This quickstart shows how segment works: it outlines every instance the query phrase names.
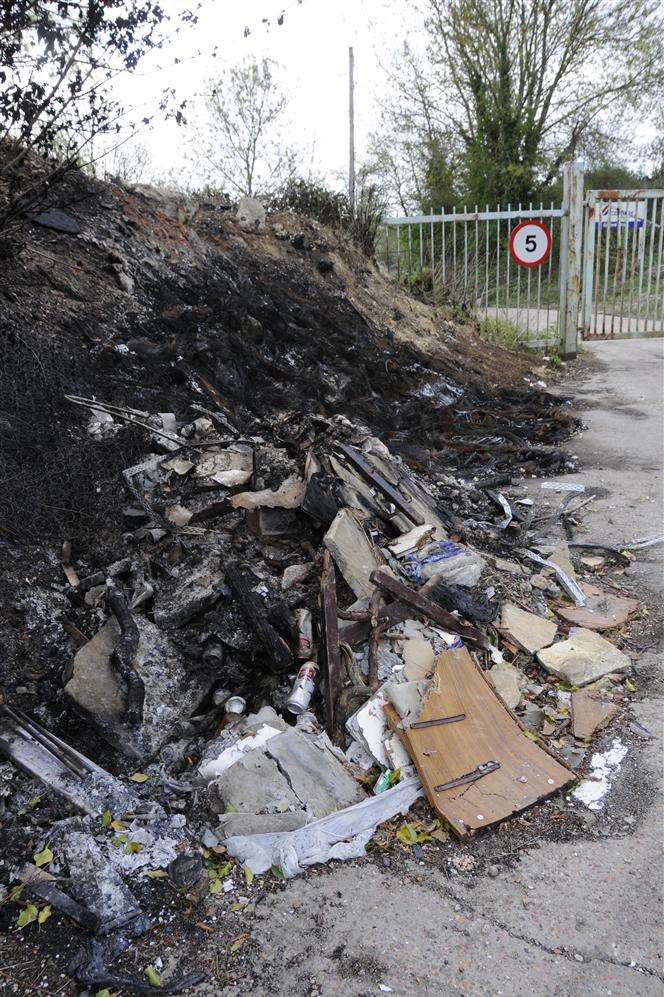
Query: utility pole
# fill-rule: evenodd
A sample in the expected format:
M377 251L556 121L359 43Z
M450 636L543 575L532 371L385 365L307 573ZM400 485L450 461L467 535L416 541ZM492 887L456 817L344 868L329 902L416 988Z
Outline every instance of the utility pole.
M352 45L349 49L349 167L348 190L349 201L352 214L354 214L355 204L355 152L354 129L354 53Z

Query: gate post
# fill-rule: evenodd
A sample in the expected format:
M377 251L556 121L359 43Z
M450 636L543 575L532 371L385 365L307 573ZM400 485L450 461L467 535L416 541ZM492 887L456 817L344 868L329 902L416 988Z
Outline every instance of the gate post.
M581 254L583 221L584 175L580 163L567 163L563 168L563 215L561 221L560 280L560 293L558 323L558 340L560 353L563 359L571 359L577 355L578 324L581 283Z

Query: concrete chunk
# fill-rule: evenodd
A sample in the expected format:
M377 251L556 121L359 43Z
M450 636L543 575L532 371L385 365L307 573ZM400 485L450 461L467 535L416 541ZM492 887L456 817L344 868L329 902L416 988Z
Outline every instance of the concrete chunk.
M370 597L375 587L370 580L371 572L382 565L382 559L353 514L344 507L336 516L324 538L324 543L331 554L349 586L358 598Z
M502 608L500 626L521 648L532 654L542 648L551 644L555 638L557 631L556 623L526 611L511 603L505 603Z
M506 705L511 709L516 709L521 701L522 694L521 690L525 680L523 675L517 668L506 661L502 661L494 665L487 674L495 690Z
M365 793L339 760L319 740L313 742L298 731L290 730L271 739L266 746L266 753L278 764L280 771L284 773L291 787L308 814L314 817L321 817L365 799Z
M275 813L303 809L302 803L293 791L273 758L269 757L260 749L254 749L244 755L208 786L208 802L214 812L223 813L229 805L241 812L254 813Z
M568 640L560 642L538 652L537 657L544 668L551 673L577 686L584 686L610 673L626 671L630 667L631 661L625 654L604 638L592 631L579 628L572 631Z
M213 680L189 671L169 639L158 627L137 614L135 619L139 632L136 666L145 685L145 695L142 723L137 727L128 725L125 720L126 689L110 658L120 635L116 620L109 620L93 639L80 649L74 659L72 677L65 687L65 692L79 708L99 721L99 731L110 743L129 756L140 758L151 758L171 736L174 722L191 716L209 691Z

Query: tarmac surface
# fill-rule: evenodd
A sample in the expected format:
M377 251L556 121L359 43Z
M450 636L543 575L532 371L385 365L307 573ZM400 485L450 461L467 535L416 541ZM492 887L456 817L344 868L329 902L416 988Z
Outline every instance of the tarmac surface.
M479 875L458 875L407 856L398 866L373 863L332 864L291 882L262 902L252 926L254 993L325 995L411 994L548 995L662 995L664 983L661 880L662 856L661 646L646 649L635 665L637 690L631 715L655 735L652 739L635 739L606 799L605 813L587 814L592 834L565 841L533 839L533 845ZM651 339L584 344L585 358L557 390L575 398L572 404L588 428L569 442L568 449L579 457L579 472L565 478L599 488L601 497L584 514L587 538L621 543L662 531L662 497L664 341ZM628 572L636 588L656 613L661 606L663 545L641 553ZM494 839L500 850L501 830Z

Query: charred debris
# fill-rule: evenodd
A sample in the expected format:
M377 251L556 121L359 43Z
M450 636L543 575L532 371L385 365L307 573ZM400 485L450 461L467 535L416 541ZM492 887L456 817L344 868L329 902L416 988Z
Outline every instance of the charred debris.
M427 828L466 841L572 784L593 734L616 715L632 662L600 632L622 625L639 606L589 581L589 573L627 557L623 551L574 542L583 493L528 498L524 478L567 470L567 459L554 445L574 427L562 403L543 392L533 376L491 389L449 336L445 349L429 356L362 315L349 289L348 262L313 229L253 231L238 245L232 218L212 233L209 212L165 264L122 264L124 302L135 326L112 319L116 291L95 303L111 323L107 336L91 335L78 370L48 368L55 346L44 338L40 371L51 435L34 397L19 398L4 417L10 469L4 546L24 581L6 571L8 650L19 670L8 668L0 715L4 900L27 924L55 908L81 928L81 951L68 970L84 987L125 987L131 992L177 992L198 981L196 975L170 979L168 988L126 978L108 967L151 923L135 896L135 877L166 878L191 904L235 889L240 867L246 884L271 869L288 878L317 862L361 857L379 825L406 813L423 796L431 809L425 831L403 824L414 841L426 840ZM115 191L92 244L89 201L77 212L92 252L107 256ZM9 355L29 362L17 298L8 335ZM50 664L22 676L23 643L34 638ZM28 799L46 793L52 801L49 826L32 824ZM284 259L264 258L246 241L270 237ZM44 559L33 587L25 572L37 549ZM140 202L124 193L124 219ZM58 546L45 556L45 536L57 536ZM81 239L71 226L57 238ZM25 865L28 841L38 848ZM17 263L16 287L27 277Z

